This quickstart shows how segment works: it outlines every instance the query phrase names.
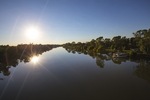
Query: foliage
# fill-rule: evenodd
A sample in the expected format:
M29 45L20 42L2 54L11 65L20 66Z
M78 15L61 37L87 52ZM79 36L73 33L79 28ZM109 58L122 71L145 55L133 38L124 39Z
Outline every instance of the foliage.
M138 30L137 32L133 33L134 37L128 38L127 39L125 35L124 37L119 36L115 36L111 39L107 38L104 39L102 36L97 38L98 39L93 39L89 42L83 43L80 42L76 43L75 42L63 44L65 45L62 46L68 50L73 50L78 52L91 53L91 52L98 53L107 53L121 51L119 52L129 51L127 52L130 56L134 56L138 54L145 54L149 56L150 54L150 28L149 30L143 29L145 30Z

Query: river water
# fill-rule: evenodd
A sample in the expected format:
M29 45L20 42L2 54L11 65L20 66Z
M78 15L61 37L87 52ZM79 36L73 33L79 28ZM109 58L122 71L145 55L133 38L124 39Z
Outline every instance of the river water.
M18 61L18 65L15 67L10 67L9 69L10 75L4 75L1 71L0 76L0 100L150 100L150 61L141 60L119 59L112 59L105 55L101 55L94 57L88 55L72 52L74 53L68 53L64 48L60 47L44 53L41 55L31 58L29 62Z

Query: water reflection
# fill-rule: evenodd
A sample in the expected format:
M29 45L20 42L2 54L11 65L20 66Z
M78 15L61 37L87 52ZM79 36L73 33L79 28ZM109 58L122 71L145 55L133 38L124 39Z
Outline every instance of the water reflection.
M7 67L0 65L0 73L4 73L2 74L6 76L10 75L10 73L9 68L11 67Z
M10 75L11 72L8 70L12 67L16 67L20 62L22 62L26 63L31 61L32 64L37 65L35 64L39 63L39 55L43 54L42 53L52 49L54 47L52 46L46 46L24 45L19 45L21 46L13 47L3 47L4 50L1 50L0 53L0 73L1 73L6 76ZM115 64L122 64L122 62L126 62L130 63L131 62L135 62L137 64L136 68L133 73L138 77L144 79L148 81L150 81L150 60L148 59L142 59L120 58L112 58L110 54L99 54L91 52L87 52L85 51L83 52L79 51L74 51L67 49L68 53L79 54L83 54L88 55L94 59L97 66L99 66L99 68L105 68L106 63L109 61L113 62Z
M30 58L30 60L33 64L37 64L39 61L39 57L38 56L34 56Z
M78 54L83 54L88 55L97 61L95 61L98 67L99 66L100 68L104 68L105 67L105 63L107 63L107 61L111 61L115 64L119 64L120 65L124 62L129 62L127 63L134 62L137 64L135 71L133 72L134 74L135 75L140 78L141 78L150 82L150 59L146 59L145 57L145 59L141 58L142 59L136 58L131 58L127 57L123 58L125 57L121 58L114 58L109 54L100 54L92 52L86 52L86 54L84 50L84 52L78 51L74 51L73 49L73 51L67 48L65 48L68 52L69 53L73 53L74 55L74 52L78 52Z
M31 61L34 64L36 64L38 61L39 60L38 55L40 55L45 52L51 50L56 47L58 47L58 45L34 45L32 44L28 45L22 44L24 45L13 46L9 47L11 46L0 46L0 73L1 73L6 76L10 75L11 71L10 73L9 68L14 67L15 67L21 62L22 62L26 63Z
M33 56L37 56L39 60L37 61L37 58L32 56L26 56L30 62L34 57L34 61L29 63L23 63L19 64L18 68L13 68L12 72L10 77L0 77L0 80L5 80L0 82L1 87L0 92L1 96L0 100L42 100L40 99L48 100L52 99L57 100L80 100L81 98L84 100L96 100L100 99L109 100L111 99L120 100L124 97L124 100L148 100L144 98L149 98L150 84L144 80L148 80L150 71L146 72L145 71L149 70L148 61L144 60L135 60L135 59L130 62L129 59L125 59L126 63L122 63L117 66L117 64L113 63L112 58L107 54L95 54L89 53L92 55L92 59L88 54L84 56L82 52L77 52L74 54L68 53L62 48L58 48L54 50L46 53L41 56L35 55ZM34 66L34 62L38 62L35 64L36 68L29 68ZM119 59L113 59L118 61ZM135 61L137 63L131 63ZM37 66L38 63L41 66ZM144 66L147 65L147 67ZM6 84L9 83L9 85Z
M113 63L118 64L122 64L120 63L125 62L129 60L129 58L112 58Z
M136 66L137 68L134 73L136 73L134 74L138 76L138 77L148 81L149 83L150 81L150 61L141 60L139 64Z

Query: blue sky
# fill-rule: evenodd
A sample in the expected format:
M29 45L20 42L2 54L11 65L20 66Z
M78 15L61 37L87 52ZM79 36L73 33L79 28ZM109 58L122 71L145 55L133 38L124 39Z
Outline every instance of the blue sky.
M85 42L97 37L102 36L105 38L111 38L118 35L130 37L133 36L132 33L140 29L150 29L150 12L149 14L150 7L150 0L0 0L0 44L4 44L15 45L23 43L30 43L55 44L59 43L60 44L74 41L79 42L77 41ZM34 40L30 40L25 35L25 28L31 25L39 26L38 27L40 31L40 35L38 39Z

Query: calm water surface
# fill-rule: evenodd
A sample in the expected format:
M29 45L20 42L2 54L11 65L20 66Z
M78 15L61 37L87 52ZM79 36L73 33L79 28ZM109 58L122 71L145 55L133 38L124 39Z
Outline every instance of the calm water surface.
M44 53L36 57L30 58L30 62L21 62L15 67L9 68L10 74L8 77L0 73L0 100L101 100L150 100L150 70L149 61L135 61L115 59L116 60L106 59L102 59L104 58L99 56L92 58L91 56L82 54L74 53L69 53L61 47L59 47Z

